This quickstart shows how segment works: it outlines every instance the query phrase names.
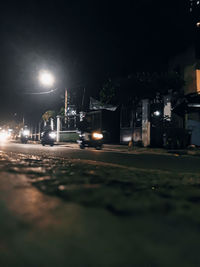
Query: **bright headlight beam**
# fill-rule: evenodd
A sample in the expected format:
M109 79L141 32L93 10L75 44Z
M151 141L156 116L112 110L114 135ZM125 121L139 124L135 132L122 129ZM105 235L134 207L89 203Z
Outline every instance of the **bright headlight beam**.
M104 136L100 133L93 133L93 138L98 139L102 139L103 137Z

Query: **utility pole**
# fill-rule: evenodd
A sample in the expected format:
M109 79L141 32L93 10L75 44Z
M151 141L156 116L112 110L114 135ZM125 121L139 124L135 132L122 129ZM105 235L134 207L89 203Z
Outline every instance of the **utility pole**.
M67 114L68 100L68 95L66 87L65 89L65 115L64 113L65 117Z
M85 86L83 90L82 103L82 110L84 108L84 104L85 96Z

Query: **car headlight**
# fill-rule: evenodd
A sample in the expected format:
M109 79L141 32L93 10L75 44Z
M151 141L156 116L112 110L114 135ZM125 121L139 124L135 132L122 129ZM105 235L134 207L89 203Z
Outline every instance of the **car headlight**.
M29 130L24 130L23 133L24 136L29 136L30 132Z
M103 134L95 132L92 134L93 139L98 140L102 139L103 138Z
M49 135L50 138L55 139L56 137L56 133L54 132L50 132Z
M8 136L5 132L1 132L0 135L0 142L3 143L7 141L8 137Z

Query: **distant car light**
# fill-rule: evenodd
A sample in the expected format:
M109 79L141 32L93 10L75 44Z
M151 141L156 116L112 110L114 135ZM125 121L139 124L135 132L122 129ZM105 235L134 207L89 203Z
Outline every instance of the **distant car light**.
M30 132L29 130L23 130L23 132L22 132L24 136L29 136Z
M0 142L2 143L6 142L8 138L8 134L4 131L1 131L0 134Z
M103 134L95 132L92 134L92 135L95 140L99 140L103 138Z
M56 137L56 133L54 132L50 132L49 135L50 138L55 139Z

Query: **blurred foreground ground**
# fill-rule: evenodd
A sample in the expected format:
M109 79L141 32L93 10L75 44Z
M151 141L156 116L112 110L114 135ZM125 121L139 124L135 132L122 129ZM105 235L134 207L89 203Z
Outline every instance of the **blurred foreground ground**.
M200 262L199 248L200 238L200 175L196 173L172 173L168 171L154 170L145 170L108 163L95 162L91 160L48 158L44 157L5 152L1 151L0 156L0 216L1 220L0 237L0 266L117 266L199 266Z

